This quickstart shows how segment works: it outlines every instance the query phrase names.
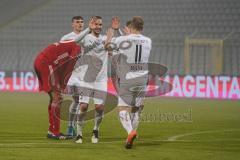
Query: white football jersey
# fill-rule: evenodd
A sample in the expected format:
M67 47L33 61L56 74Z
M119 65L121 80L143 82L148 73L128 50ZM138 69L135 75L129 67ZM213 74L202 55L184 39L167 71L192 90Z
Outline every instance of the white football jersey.
M84 55L90 55L98 58L102 61L102 65L101 68L97 68L101 71L97 74L96 81L107 81L108 77L107 78L108 60L108 54L104 47L105 39L106 41L106 36L100 35L97 37L93 36L95 35L89 34L83 39L82 43L83 49L84 47ZM97 64L96 64L93 63L88 65L95 65L90 67L101 67L96 65L99 65ZM85 74L86 73L82 73L80 77L82 81Z
M85 70L86 68L86 66L82 66L78 67L77 64L78 66L78 62L75 67L75 68L72 73L69 81L71 82L71 79L76 79L73 77L78 77L79 73L81 70ZM59 40L62 41L73 40L77 38L77 37L80 33L78 34L74 32L72 32L70 33L65 35ZM82 40L79 45L82 45L83 40ZM81 52L82 52L83 52L83 48L81 46ZM79 53L81 54L83 54L81 53Z
M75 39L78 34L74 33L76 32L72 32L70 33L65 35L59 40L62 41L71 40Z
M146 70L141 70L141 68L137 65L140 64L147 64L149 59L150 53L152 47L152 43L150 38L147 37L140 34L132 34L125 36L121 36L115 39L115 42L117 46L118 50L117 52L114 52L114 56L116 54L122 54L126 56L127 58L127 63L133 64L135 65L130 66L130 69L125 78L128 79L139 77L148 73L148 71ZM117 68L120 69L121 71L121 68Z

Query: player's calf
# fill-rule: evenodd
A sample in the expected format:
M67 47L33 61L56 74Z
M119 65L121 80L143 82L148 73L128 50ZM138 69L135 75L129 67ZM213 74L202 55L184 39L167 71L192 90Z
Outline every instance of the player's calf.
M77 115L77 137L75 142L78 143L82 143L82 137L83 133L82 135L83 126L85 122L85 117L87 112L88 106L88 104L82 103L80 105L80 109L78 114Z

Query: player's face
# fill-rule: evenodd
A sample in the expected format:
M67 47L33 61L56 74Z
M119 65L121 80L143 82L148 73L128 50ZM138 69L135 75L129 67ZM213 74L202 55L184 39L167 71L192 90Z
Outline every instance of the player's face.
M84 21L82 19L76 20L77 19L73 20L72 25L74 31L79 33L80 32L83 30L84 26Z
M99 35L101 33L102 29L102 19L97 19L95 22L95 28L93 30L94 34Z

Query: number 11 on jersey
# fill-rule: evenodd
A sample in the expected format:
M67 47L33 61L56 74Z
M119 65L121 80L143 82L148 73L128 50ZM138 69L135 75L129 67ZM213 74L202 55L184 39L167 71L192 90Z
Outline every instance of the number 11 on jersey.
M136 46L135 55L135 62L136 64L141 62L142 46L142 45L137 44Z

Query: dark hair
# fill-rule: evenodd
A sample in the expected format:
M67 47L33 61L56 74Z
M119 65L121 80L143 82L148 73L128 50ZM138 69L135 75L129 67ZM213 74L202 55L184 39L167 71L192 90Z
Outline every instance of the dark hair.
M132 19L131 23L131 27L139 31L142 31L143 29L144 22L142 17L138 16L134 16Z
M129 27L130 27L132 22L133 21L129 20L126 22L126 26Z
M81 16L75 16L73 17L72 18L72 22L75 20L83 20L83 17Z

